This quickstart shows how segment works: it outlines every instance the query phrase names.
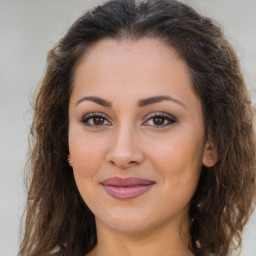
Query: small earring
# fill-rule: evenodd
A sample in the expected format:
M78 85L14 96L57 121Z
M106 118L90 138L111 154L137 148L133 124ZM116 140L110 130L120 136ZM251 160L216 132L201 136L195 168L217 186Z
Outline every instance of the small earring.
M72 160L71 162L70 157L71 159L70 154L68 154L68 159L67 160L69 165L72 167Z
M72 161L68 159L68 163L72 168Z
M209 165L211 163L211 159L209 159L208 161Z

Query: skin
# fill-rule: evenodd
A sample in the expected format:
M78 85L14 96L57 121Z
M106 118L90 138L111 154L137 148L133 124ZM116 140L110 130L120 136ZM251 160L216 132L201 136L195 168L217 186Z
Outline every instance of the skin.
M104 256L127 255L167 256L176 255L192 255L188 248L190 239L189 232L189 219L188 215L189 203L196 189L202 166L212 166L215 162L211 141L207 140L205 135L202 108L199 98L193 93L186 63L176 55L175 50L156 39L143 38L135 41L127 39L120 40L104 39L93 45L78 64L74 77L73 89L69 105L69 145L70 153L69 158L72 162L73 171L77 186L84 201L95 215L97 231L98 243L88 255ZM147 192L133 199L121 200L111 197L99 183L103 180L114 176L123 177L138 177L155 181L155 185ZM164 100L143 106L138 106L139 100L160 95L171 97L171 100ZM83 98L89 96L101 97L113 105L105 106ZM166 113L172 122L165 118L158 119L149 115L152 113ZM92 112L102 113L104 117L86 119L83 117Z

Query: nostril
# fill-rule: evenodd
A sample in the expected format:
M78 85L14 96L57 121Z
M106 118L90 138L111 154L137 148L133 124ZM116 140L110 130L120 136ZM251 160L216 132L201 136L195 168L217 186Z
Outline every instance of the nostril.
M138 162L136 161L131 161L124 163L126 162L120 162L110 161L108 162L112 165L118 166L119 168L123 168L125 169L135 165L137 165Z

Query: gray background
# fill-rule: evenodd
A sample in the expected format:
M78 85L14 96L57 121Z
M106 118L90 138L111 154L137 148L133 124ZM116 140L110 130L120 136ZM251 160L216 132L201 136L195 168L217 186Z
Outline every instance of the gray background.
M17 254L19 241L19 232L20 218L23 210L25 199L23 180L23 171L27 153L29 128L32 116L30 104L35 87L44 74L47 51L85 9L103 1L74 0L0 0L0 130L0 174L0 256L13 256ZM239 56L248 86L256 100L256 92L256 0L188 0L186 1L202 13L216 19L222 26L226 34L233 44ZM254 213L243 236L244 241L241 256L256 256L256 213Z

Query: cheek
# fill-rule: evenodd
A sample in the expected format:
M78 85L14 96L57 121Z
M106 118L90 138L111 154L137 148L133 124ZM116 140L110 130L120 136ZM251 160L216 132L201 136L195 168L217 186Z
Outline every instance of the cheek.
M198 150L197 154L188 148L179 149L171 150L171 154L167 158L163 153L162 160L158 162L162 164L158 168L162 173L163 180L162 195L165 195L161 205L165 205L162 211L178 213L183 209L188 206L197 188L200 176L201 170L201 155Z
M92 167L98 163L98 164L101 162L106 150L106 141L104 141L104 138L100 138L100 136L95 136L95 134L89 134L89 133L85 135L85 132L81 131L77 132L76 129L74 132L70 131L69 136L69 147L70 153L74 167L80 167L84 166L85 169L91 170L91 166Z
M103 164L106 149L105 148L106 143L99 138L95 140L95 135L93 136L86 135L85 137L83 133L77 133L73 132L75 133L70 133L69 140L69 148L72 161L73 165L73 171L76 183L81 194L83 195L84 190L90 189L96 179L97 174L101 167L102 162Z
M173 187L185 189L190 187L193 190L197 185L201 171L202 165L202 160L204 148L203 136L201 136L201 133L194 133L192 137L191 130L190 133L181 133L180 136L173 136L170 134L169 138L162 141L155 145L150 154L155 157L152 161L155 169L159 171L166 184L170 187Z
M95 195L95 189L98 185L96 182L97 172L100 167L99 165L100 153L95 147L90 147L90 144L81 143L81 145L76 147L70 148L70 152L72 156L73 168L73 172L76 185L80 194L87 206L91 209L95 204L95 198L91 195Z

